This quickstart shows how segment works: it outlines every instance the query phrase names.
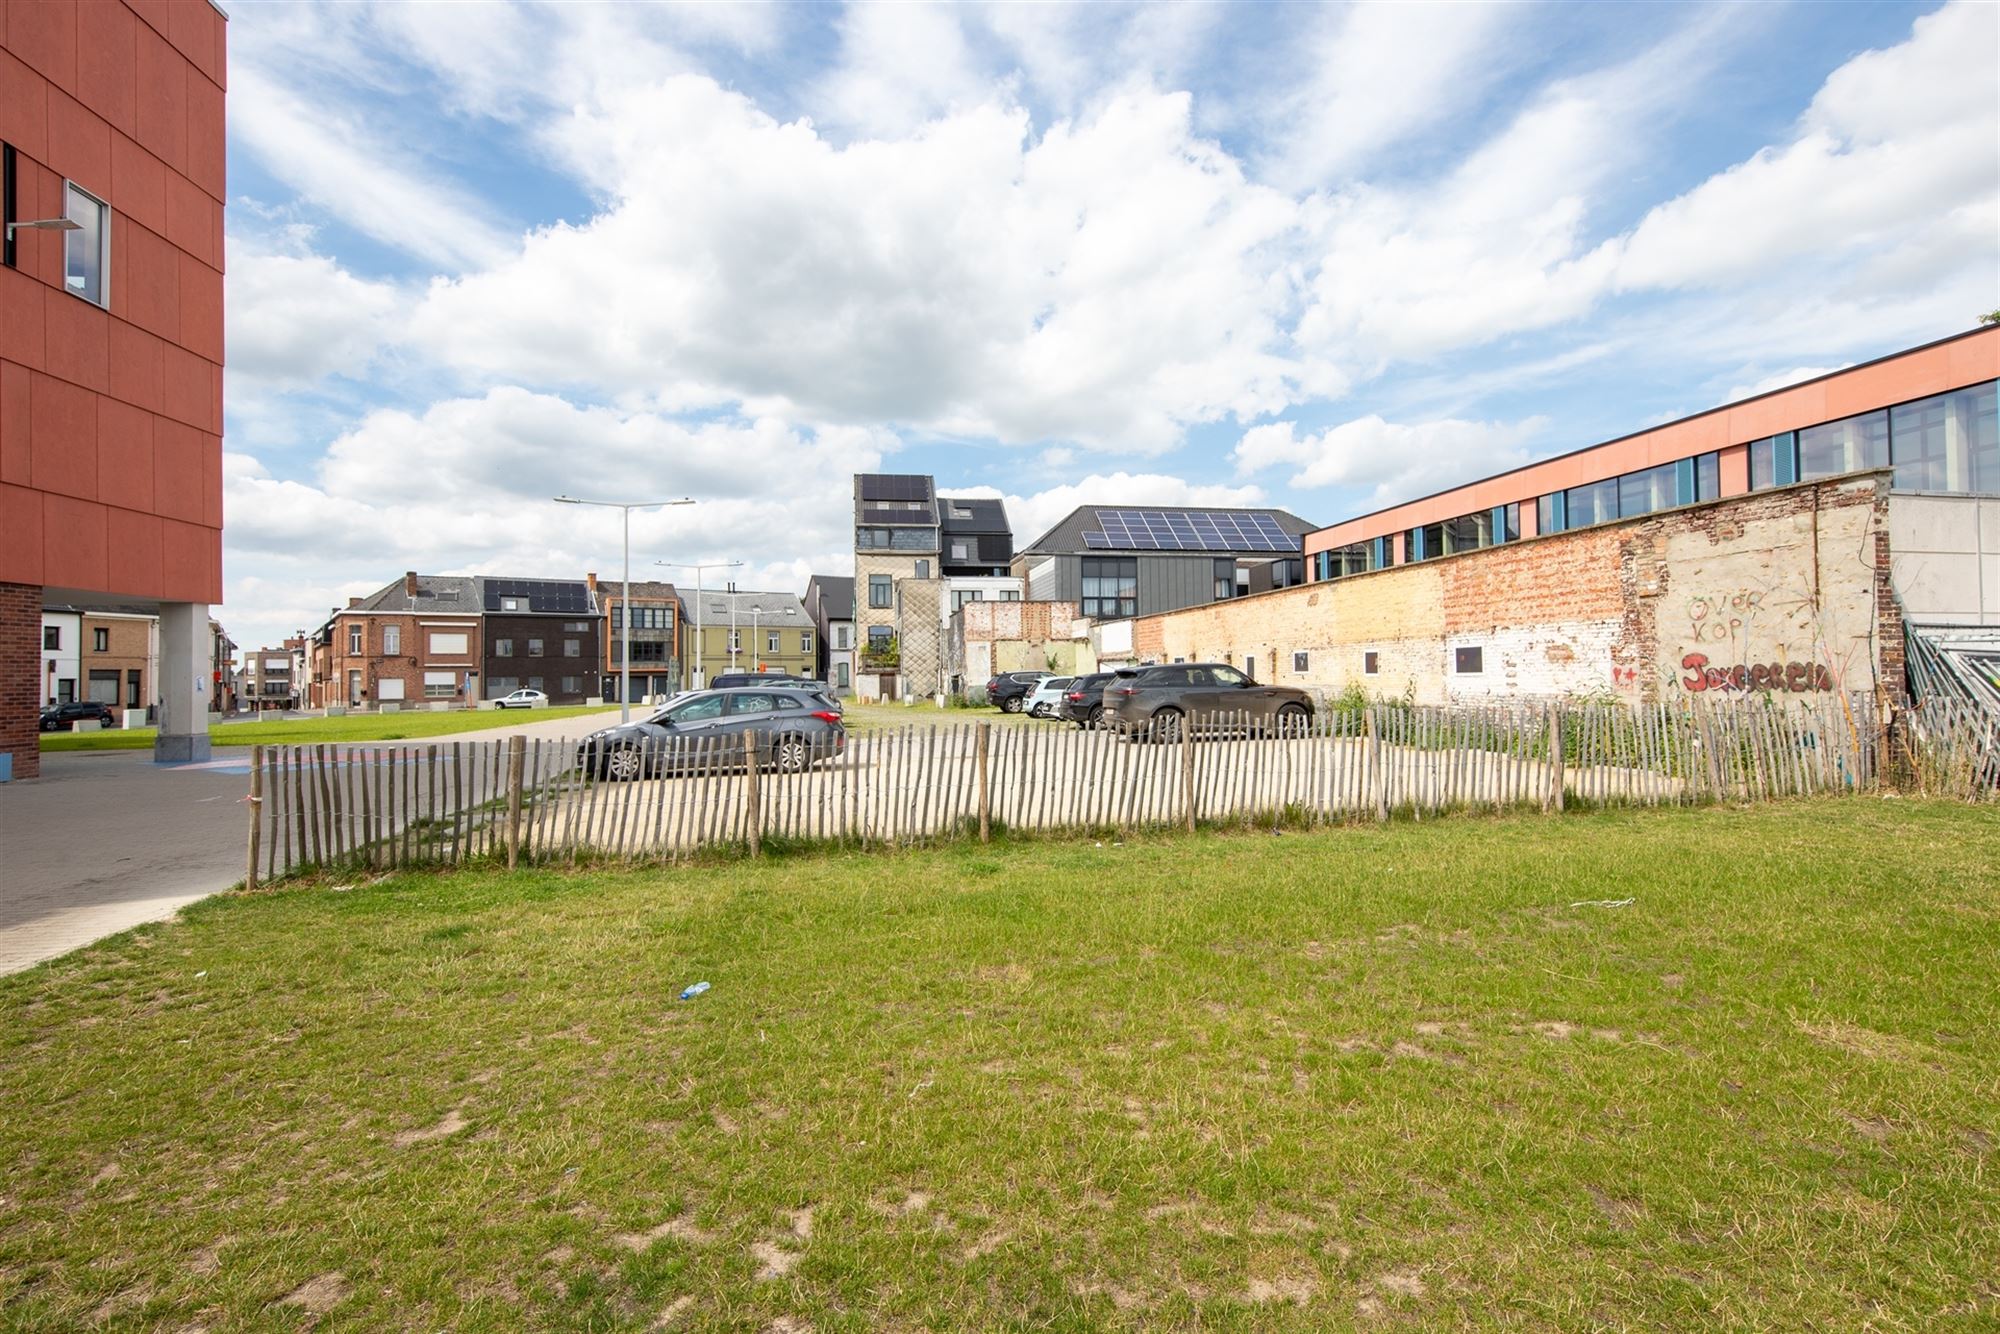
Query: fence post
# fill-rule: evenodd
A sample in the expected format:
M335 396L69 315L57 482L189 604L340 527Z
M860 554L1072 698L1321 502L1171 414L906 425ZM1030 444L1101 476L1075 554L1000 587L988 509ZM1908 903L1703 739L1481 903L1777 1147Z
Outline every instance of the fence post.
M526 753L525 738L518 733L509 738L508 757L507 826L507 867L511 871L517 868L521 828L522 796Z
M250 814L248 831L246 889L255 890L258 886L258 872L261 849L261 825L264 785L264 746L253 746L248 803Z
M1195 785L1195 771L1192 727L1183 726L1181 737L1181 774L1183 787L1185 831L1191 834L1196 831L1197 817L1197 795Z
M1386 823L1389 818L1389 805L1385 782L1378 720L1374 706L1369 704L1365 714L1368 749L1367 759L1370 779L1375 793L1376 819Z
M1548 739L1550 756L1550 787L1544 802L1544 811L1564 812L1565 806L1565 788L1562 711L1559 703L1549 709Z
M980 843L985 844L990 841L990 811L989 752L991 723L982 721L978 724L976 738L976 758L978 813L978 835Z
M747 820L749 853L754 858L760 855L760 833L761 817L759 779L760 775L756 750L757 732L747 730L744 734L746 816Z

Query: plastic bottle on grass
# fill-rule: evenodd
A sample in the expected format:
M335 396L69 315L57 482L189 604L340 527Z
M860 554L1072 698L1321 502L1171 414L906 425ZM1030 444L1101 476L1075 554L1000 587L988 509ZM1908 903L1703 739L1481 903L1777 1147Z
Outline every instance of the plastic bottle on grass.
M701 981L689 986L680 993L679 999L683 1001L692 999L708 991L711 985L708 981Z

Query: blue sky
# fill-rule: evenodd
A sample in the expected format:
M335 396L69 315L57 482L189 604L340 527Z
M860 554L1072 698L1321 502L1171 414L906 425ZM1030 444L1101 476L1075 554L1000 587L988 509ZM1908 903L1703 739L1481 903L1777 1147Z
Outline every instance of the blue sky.
M931 471L943 488L1004 495L1023 542L1081 501L1278 504L1321 524L1966 328L2000 302L2000 11L1989 5L368 6L232 5L225 621L242 643L272 641L402 572L615 573L616 516L550 504L556 491L623 499L692 495L703 503L634 519L635 561L744 559L746 585L801 590L808 574L851 568L847 476L857 470Z

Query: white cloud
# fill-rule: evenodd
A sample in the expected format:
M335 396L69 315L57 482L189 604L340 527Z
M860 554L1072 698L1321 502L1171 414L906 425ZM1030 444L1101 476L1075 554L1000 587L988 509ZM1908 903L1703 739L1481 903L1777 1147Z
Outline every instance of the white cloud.
M1188 424L1281 409L1295 393L1281 325L1291 294L1280 256L1296 210L1282 195L1247 182L1231 156L1191 132L1188 97L1136 88L1114 97L1085 121L1058 124L1032 144L1025 112L984 105L936 120L908 139L836 147L805 123L781 124L707 79L673 78L577 124L619 168L624 196L591 222L536 232L513 261L433 287L415 315L415 338L437 356L496 376L575 384L670 404L741 402L750 412L816 420L902 423L950 434L1030 442L1055 436L1117 449L1166 449Z
M1336 185L1358 168L1375 165L1388 149L1465 109L1505 72L1501 40L1529 9L1501 3L1452 6L1365 3L1314 9L1310 30L1297 45L1296 57L1305 74L1296 82L1277 81L1257 115L1266 137L1259 170L1262 178L1300 191Z
M1861 54L1829 76L1803 118L1795 141L1767 149L1649 212L1622 248L1616 279L1622 288L1715 286L1766 277L1776 268L1808 267L1817 278L1838 255L1891 248L1907 250L1933 230L1983 233L1989 254L2000 227L2000 85L2000 7L1963 0L1916 20L1911 39L1892 48ZM1944 245L1908 279L1928 283L1953 270L1965 251Z
M843 9L837 22L841 44L839 64L820 82L812 101L834 123L868 136L905 137L939 114L984 100L990 84L976 65L954 7L925 0L893 5L857 4Z
M396 139L319 104L305 101L250 62L234 64L230 72L231 125L233 137L257 155L264 168L321 209L387 246L450 270L498 263L512 247L508 236L483 218L480 209L435 172L386 147Z
M1844 364L1837 366L1801 366L1763 376L1752 382L1735 384L1725 394L1722 401L1726 403L1736 402L1819 377L1844 368ZM1686 415L1677 413L1673 416Z
M299 388L334 374L354 376L364 370L378 349L391 338L409 298L393 284L359 279L329 258L306 249L272 249L244 236L232 236L225 296L230 377L237 391Z
M1306 488L1338 486L1370 489L1374 503L1393 503L1527 463L1531 457L1525 446L1546 431L1548 421L1538 416L1512 423L1446 419L1417 423L1394 423L1373 414L1301 437L1292 421L1282 421L1255 426L1243 434L1231 455L1241 477L1283 466L1292 468L1289 485Z

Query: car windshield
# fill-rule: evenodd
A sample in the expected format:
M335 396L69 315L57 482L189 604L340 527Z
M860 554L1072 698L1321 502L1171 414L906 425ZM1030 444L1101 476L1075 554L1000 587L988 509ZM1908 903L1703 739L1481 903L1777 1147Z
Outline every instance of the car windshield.
M721 715L725 697L719 693L673 705L661 713L660 721L671 723L683 723L716 718Z

